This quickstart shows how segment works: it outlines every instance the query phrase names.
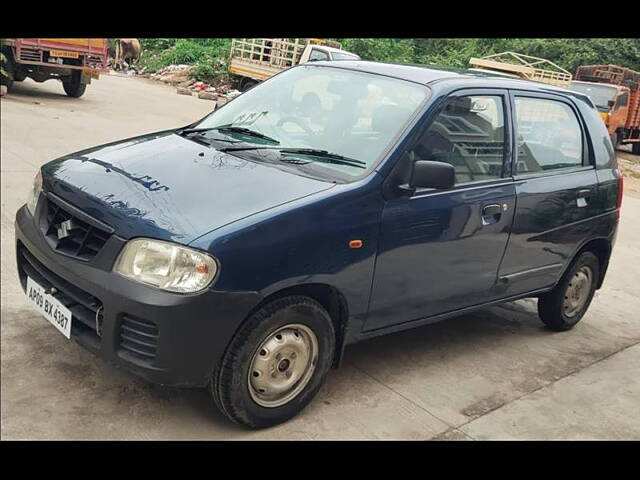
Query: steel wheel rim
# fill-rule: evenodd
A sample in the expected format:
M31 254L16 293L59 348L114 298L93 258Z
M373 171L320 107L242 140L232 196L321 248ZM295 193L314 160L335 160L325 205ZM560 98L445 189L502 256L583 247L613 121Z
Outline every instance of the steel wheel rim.
M309 327L301 324L290 324L279 328L269 334L254 353L248 373L248 389L253 400L262 407L273 408L281 406L287 403L297 396L307 385L315 370L318 354L318 343L316 335Z
M563 306L564 312L567 317L572 317L582 310L588 299L591 289L593 278L593 274L591 268L587 266L583 266L579 269L578 269L570 280L565 292Z

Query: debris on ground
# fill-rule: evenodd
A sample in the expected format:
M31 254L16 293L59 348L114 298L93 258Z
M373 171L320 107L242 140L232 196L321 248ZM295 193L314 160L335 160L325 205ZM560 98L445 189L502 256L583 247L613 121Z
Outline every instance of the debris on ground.
M152 74L145 73L146 68L137 70L133 67L127 67L124 73L127 75L138 75L175 86L177 94L195 96L199 98L216 102L216 106L219 107L241 94L240 90L235 89L229 80L224 76L215 79L210 83L196 80L192 76L196 68L195 66L184 64L173 64L165 67Z
M634 155L626 151L627 146L624 151L620 148L617 152L618 166L622 170L624 178L624 195L630 195L636 197L640 197L640 156Z

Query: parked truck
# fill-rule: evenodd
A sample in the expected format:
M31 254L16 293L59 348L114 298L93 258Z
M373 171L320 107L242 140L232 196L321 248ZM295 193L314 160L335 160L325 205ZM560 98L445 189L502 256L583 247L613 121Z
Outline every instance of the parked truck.
M326 60L360 60L358 55L342 50L341 43L322 39L252 38L248 39L233 39L230 56L229 67L229 72L240 91L245 91L260 82L292 66L313 61Z
M608 129L614 147L626 144L632 144L632 153L640 155L640 73L617 65L587 65L578 67L570 88L588 95L599 111Z
M43 82L50 79L56 79L61 81L65 92L68 96L76 98L82 96L92 79L98 79L100 74L107 69L108 39L104 38L17 38L2 40L2 52L6 58L5 71L10 75L2 80L9 90L13 83L29 77L38 82Z
M479 58L470 58L469 63L472 71L488 71L493 74L529 80L562 87L569 87L572 79L571 73L565 69L548 60L513 52L508 51Z

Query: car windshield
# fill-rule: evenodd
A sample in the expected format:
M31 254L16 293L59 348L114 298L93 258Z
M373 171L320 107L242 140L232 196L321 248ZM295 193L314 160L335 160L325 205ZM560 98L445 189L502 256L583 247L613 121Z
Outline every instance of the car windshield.
M617 89L614 87L603 85L596 85L587 83L575 82L571 82L571 89L578 91L589 96L594 104L599 110L608 112L610 109L608 102L616 99Z
M288 156L296 154L291 149L307 149L303 161L287 164L326 177L347 181L362 177L374 169L391 143L429 95L430 90L425 86L407 81L378 75L330 67L305 65L292 68L251 89L194 125L193 129L225 127L214 132L242 140L242 147L233 155L249 155L251 159L259 160L260 156L251 153L252 148L288 149ZM356 162L327 162L327 153L358 161ZM322 158L309 154L308 151L323 151Z

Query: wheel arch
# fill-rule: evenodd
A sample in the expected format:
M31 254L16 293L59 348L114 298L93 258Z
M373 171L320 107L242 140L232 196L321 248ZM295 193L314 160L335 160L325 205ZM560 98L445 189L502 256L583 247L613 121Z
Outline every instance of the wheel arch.
M609 239L603 238L597 238L588 241L582 246L578 250L572 258L572 261L567 266L565 270L566 271L574 260L581 254L586 251L590 251L596 255L599 261L600 269L598 281L596 287L597 290L602 286L608 266L612 248Z
M287 287L270 294L260 301L248 314L242 323L252 316L256 311L277 299L290 296L302 295L310 298L318 302L328 313L332 321L335 333L336 348L334 353L333 366L337 367L341 364L345 343L345 335L347 330L348 318L348 305L345 296L336 287L322 283L307 283Z

